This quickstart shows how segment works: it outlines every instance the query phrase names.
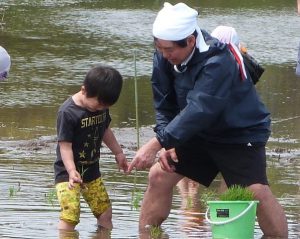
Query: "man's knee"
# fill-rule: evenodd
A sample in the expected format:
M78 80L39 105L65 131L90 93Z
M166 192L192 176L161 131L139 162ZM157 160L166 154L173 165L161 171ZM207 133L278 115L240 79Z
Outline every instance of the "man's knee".
M273 195L270 189L269 185L258 184L254 184L247 187L253 192L255 199L256 199L260 201L264 200L270 197L273 197Z
M159 164L157 164L152 167L151 168L148 176L149 180L149 184L151 184L153 186L158 185L162 186L163 184L166 172L165 172L161 169Z
M172 190L172 189L183 177L183 176L176 173L170 173L163 170L162 169L159 163L158 163L151 167L148 177L149 180L148 187L157 189L162 190Z

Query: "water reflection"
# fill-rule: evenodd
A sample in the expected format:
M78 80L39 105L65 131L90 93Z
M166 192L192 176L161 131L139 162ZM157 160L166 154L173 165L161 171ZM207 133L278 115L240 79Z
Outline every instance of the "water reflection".
M86 71L93 65L99 63L107 63L120 70L125 79L123 91L119 101L111 110L113 120L112 123L128 157L133 157L137 144L135 130L134 78L137 73L139 96L139 118L141 127L154 125L154 116L150 83L152 53L153 49L151 27L153 19L162 2L145 0L138 1L126 0L81 1L77 0L32 0L18 1L2 0L0 6L1 25L0 42L9 52L12 58L12 66L9 80L0 83L0 238L59 238L56 228L59 212L59 208L56 202L50 203L47 196L53 188L53 176L52 163L55 157L55 122L57 108L67 97L78 90ZM204 1L188 0L187 3L198 8L200 13L199 20L200 26L209 31L221 24L228 24L235 27L251 53L265 66L266 70L257 88L272 114L272 136L268 145L268 173L273 191L287 212L290 234L290 238L297 238L300 233L300 177L300 117L299 98L300 80L294 74L300 30L300 18L297 14L294 1L269 0L263 1ZM138 233L138 223L139 211L132 208L132 191L136 189L144 193L147 183L147 172L139 172L135 175L125 176L117 171L113 157L103 147L104 156L101 166L113 205L113 216L114 228L111 233L110 238L149 238L149 232ZM195 187L191 195L184 200L179 189L174 190L173 207L169 217L162 227L162 238L211 238L211 228L204 219L205 207L201 206L199 195L204 189ZM79 237L90 239L99 236L92 214L87 207L82 209L81 221L78 227ZM154 134L149 126L141 131L141 144ZM256 224L255 238L262 238L262 233ZM135 72L133 57L135 51L137 58L137 72ZM212 189L219 189L220 184L217 180Z

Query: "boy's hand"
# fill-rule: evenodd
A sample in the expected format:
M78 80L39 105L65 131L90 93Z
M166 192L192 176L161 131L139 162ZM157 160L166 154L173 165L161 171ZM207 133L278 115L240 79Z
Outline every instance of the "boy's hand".
M79 172L75 170L73 170L69 172L69 189L73 189L74 188L76 183L82 184L82 181L81 176Z
M128 168L128 163L126 157L123 152L115 155L115 159L118 165L119 171L122 169L125 172L127 172Z

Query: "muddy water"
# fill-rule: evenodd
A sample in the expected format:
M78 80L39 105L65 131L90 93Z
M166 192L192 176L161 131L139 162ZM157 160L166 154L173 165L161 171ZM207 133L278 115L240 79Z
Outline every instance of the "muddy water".
M0 238L58 238L56 227L59 211L56 200L52 200L53 178L52 163L55 157L55 124L56 110L65 98L78 90L85 73L95 63L107 63L117 68L123 74L125 82L120 101L112 108L113 126L129 158L134 155L137 139L135 129L134 75L137 75L139 91L139 124L143 127L141 131L141 144L153 135L150 127L154 122L154 118L149 80L151 73L151 59L153 47L151 33L151 25L157 11L162 5L162 1L77 1L73 0L21 1L2 0L0 4L0 44L9 50L13 63L9 80L0 84ZM191 5L199 8L200 14L199 24L209 31L219 24L231 24L238 30L242 41L246 43L250 52L267 68L257 88L272 114L273 120L272 127L273 131L268 146L268 172L272 189L286 211L289 224L290 238L298 238L300 233L300 152L300 106L300 79L294 75L300 28L300 17L296 13L296 7L293 1L250 1L246 2L217 0L204 3L197 1L185 1ZM147 184L147 172L139 172L135 175L125 176L117 171L114 161L107 149L103 147L103 157L101 167L107 187L113 203L113 218L115 227L111 234L110 238L148 238L149 235L140 235L137 230L139 210L134 208L132 194L134 188L141 196ZM188 183L174 189L174 201L172 210L168 219L163 225L163 238L211 238L211 231L209 225L204 219L205 208L201 203L199 194L203 188ZM78 227L80 238L103 238L95 229L95 222L88 208L83 204L81 222ZM262 233L256 224L255 238L260 238ZM219 183L217 179L211 189L218 189ZM137 71L134 70L134 53L136 57Z

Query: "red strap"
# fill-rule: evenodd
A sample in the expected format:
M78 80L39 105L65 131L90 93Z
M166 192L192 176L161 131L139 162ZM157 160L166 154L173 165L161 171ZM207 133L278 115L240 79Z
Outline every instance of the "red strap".
M227 44L227 45L234 56L237 63L238 63L239 67L240 75L241 75L241 79L244 80L246 79L244 74L243 73L242 63L239 57L234 49L231 44Z

